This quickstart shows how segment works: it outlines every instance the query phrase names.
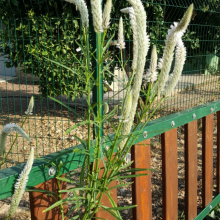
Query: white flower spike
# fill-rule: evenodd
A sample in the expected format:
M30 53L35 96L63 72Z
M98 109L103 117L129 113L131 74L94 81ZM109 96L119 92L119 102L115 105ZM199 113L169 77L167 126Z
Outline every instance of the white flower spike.
M127 135L130 133L133 123L134 117L136 112L138 100L140 92L143 76L144 69L146 60L146 56L149 48L149 38L146 31L147 26L146 21L146 13L143 5L141 1L142 0L128 0L128 2L132 5L136 19L136 27L138 39L138 49L137 68L136 73L134 79L132 90L132 109L131 109L128 122L126 122L123 128L122 135ZM119 144L119 148L122 150L128 138L124 138Z
M193 5L192 3L179 23L175 22L174 23L168 31L165 42L165 47L163 52L162 63L161 71L160 76L158 80L158 82L156 86L156 94L160 95L161 92L164 88L167 81L169 77L169 73L171 68L171 65L173 60L174 50L177 43L182 37L188 26L192 15L193 9Z
M10 123L12 124L8 124L4 126L1 132L0 139L0 156L2 156L5 152L5 142L6 144L7 134L8 136L11 132L15 132L14 131L18 133L24 138L31 142L31 140L24 130L21 128L16 124Z
M112 5L112 0L107 0L107 1L104 7L103 16L103 29L105 30L109 28L110 22L110 16Z
M118 36L118 44L115 46L121 50L125 48L124 36L123 29L123 20L121 16L119 21Z
M175 54L175 64L173 72L173 76L168 86L168 87L164 93L164 96L167 97L168 97L175 88L178 82L180 77L185 63L186 57L186 48L185 48L182 40L180 39L177 44Z
M34 102L34 97L32 96L30 100L29 105L27 111L25 111L25 114L29 115L33 115L32 110L33 112Z
M91 2L91 7L92 11L93 21L94 30L96 33L103 32L102 21L102 15L101 4L101 0L93 0L89 1Z
M12 197L11 204L8 215L11 216L14 214L19 204L26 187L26 184L28 180L28 176L31 170L33 164L34 158L34 148L32 148L27 162L22 172L20 173L18 178L14 186L15 190L14 189L14 193Z
M145 76L144 77L147 81L148 82L153 82L157 81L157 75L158 77L157 68L157 52L156 45L153 45L153 47L151 57L150 66Z
M131 117L132 105L132 91L133 90L129 89L128 88L127 93L124 103L123 109L122 116L117 117L119 118L119 122L121 122L125 123L124 127L123 128L122 134L125 135L130 132L130 128L126 125L131 121L130 115ZM127 140L127 138L124 139L120 142L118 147L119 147L120 150L122 150Z
M81 17L82 21L82 26L85 28L89 27L89 16L87 6L84 0L64 0L66 1L76 5L80 12Z
M135 16L133 7L130 7L126 8L119 10L124 13L128 13L130 18L130 23L132 28L133 34L133 54L132 69L135 70L136 70L137 66L138 49L138 38L137 31L136 16Z

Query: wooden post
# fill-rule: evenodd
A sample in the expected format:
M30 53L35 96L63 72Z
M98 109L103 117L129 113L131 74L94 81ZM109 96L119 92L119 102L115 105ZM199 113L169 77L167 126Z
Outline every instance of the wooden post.
M133 209L133 219L136 220L141 220L152 219L152 205L151 184L151 172L149 171L147 176L143 176L139 177L133 179L134 183L132 185L132 203L137 206L137 207ZM131 148L131 160L133 160L134 161L132 165L133 168L146 168L150 169L151 167L151 152L150 139L144 141L139 144L135 145Z
M190 220L194 219L197 215L197 120L195 120L185 125L185 216L186 220Z
M162 134L161 136L162 150L162 187L163 193L162 191L163 199L163 219L166 220L171 220L178 219L178 171L177 150L177 130L176 128Z
M211 114L202 118L202 205L204 209L212 200L213 190L213 114Z
M216 164L217 170L217 192L220 193L220 111L218 111L217 114L217 166Z
M32 220L62 220L62 217L59 206L47 212L43 213L43 209L44 210L56 202L55 198L44 193L38 192L29 192L30 203L31 219ZM34 187L33 189L37 189L46 190L54 192L57 192L58 188L57 180L58 179L54 178L49 180ZM61 182L61 184L60 188L62 189L66 189L66 182ZM64 214L66 214L68 210L68 206L64 204L63 209L64 207ZM67 197L67 193L63 193L65 194L62 194L62 199L68 198ZM59 198L54 194L52 195L54 195L57 200ZM65 220L69 219L66 216Z

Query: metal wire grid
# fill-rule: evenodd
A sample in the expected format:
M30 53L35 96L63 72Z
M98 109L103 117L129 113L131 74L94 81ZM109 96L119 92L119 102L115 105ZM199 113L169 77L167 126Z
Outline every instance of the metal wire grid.
M13 67L9 68L11 72L9 81L6 80L6 65L3 66L4 72L3 77L6 81L0 84L1 108L1 127L8 123L16 123L21 125L25 117L25 112L31 96L35 95L35 103L34 114L28 118L24 126L25 131L32 137L32 144L28 143L19 137L5 167L9 167L26 160L31 146L35 146L36 157L40 157L77 144L77 140L73 139L72 134L76 134L85 140L87 135L85 129L81 128L68 135L63 135L66 129L81 120L67 109L49 99L47 95L58 97L79 114L83 116L87 107L84 98L77 98L73 100L62 95L65 91L66 95L72 90L74 95L76 84L76 76L69 76L62 67L58 67L48 61L42 62L42 56L48 51L52 54L51 58L76 68L75 60L70 53L76 53L76 44L72 41L80 37L80 22L77 12L74 7L62 1L30 0L23 1L24 7L20 7L21 2L13 1L1 2L0 19L1 31L1 42L9 47L3 47L1 62L10 65L24 63L22 67L17 69L16 77L13 77ZM159 117L196 106L219 98L218 71L213 75L203 75L207 69L206 63L208 54L213 54L218 58L219 32L219 7L212 1L194 1L195 9L192 21L189 28L189 34L184 38L184 42L187 47L187 59L182 78L176 89L175 98L167 100L160 108L155 117ZM170 25L181 17L191 1L158 1L143 1L148 17L148 30L151 40L151 45L156 43L160 58L161 57L166 32ZM131 29L128 17L123 14L125 29L126 49L123 53L126 64L126 72L128 76L131 71L132 51L132 40ZM108 37L115 33L115 42L117 38L117 30L120 14L119 9L127 5L126 1L114 2L115 8L113 12L115 17L111 19L111 26ZM109 89L105 92L104 99L108 100L111 96L122 88L115 78L106 75L104 87ZM113 43L111 47L113 54L114 63L111 67L112 71L122 78L118 60L119 54ZM125 92L123 91L109 102L110 109L119 104ZM8 54L23 51L22 57L14 54L13 59ZM15 136L11 135L8 140L8 146L12 143ZM107 133L112 133L107 123L104 127ZM192 48L197 39L199 39L199 47ZM37 55L30 55L30 51L37 49ZM146 64L150 63L150 51L149 51ZM36 13L31 18L27 16L32 12ZM69 7L69 12L61 9ZM52 10L55 14L50 14ZM158 11L162 14L157 15ZM68 18L64 17L68 14Z

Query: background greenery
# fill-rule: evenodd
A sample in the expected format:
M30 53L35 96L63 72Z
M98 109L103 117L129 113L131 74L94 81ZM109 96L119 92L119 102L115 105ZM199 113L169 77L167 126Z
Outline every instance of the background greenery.
M15 0L1 0L0 5L0 12L2 16L0 20L2 30L0 37L2 44L0 51L5 57L9 57L10 61L7 63L7 67L18 66L23 66L25 74L29 73L39 77L39 87L40 93L44 96L56 96L65 94L74 100L75 97L80 97L84 94L86 94L85 85L82 79L71 73L59 66L44 59L46 57L74 69L79 72L81 71L75 63L74 54L80 59L83 57L81 52L76 52L77 45L74 42L75 39L80 40L80 22L78 12L75 6L60 0L25 0L21 1ZM198 68L205 69L205 61L207 53L219 54L220 44L215 42L219 39L220 30L217 26L220 18L217 13L212 13L213 8L215 9L220 6L219 0L208 0L206 1L194 1L197 9L194 11L192 23L183 38L187 49L187 62L196 67L200 63L204 64ZM167 31L173 20L177 21L183 14L189 2L178 3L181 7L172 7L173 1L169 0L152 0L150 1L143 1L148 17L148 31L151 40L151 44L157 44L157 49L160 56L161 56ZM124 19L126 44L125 55L127 61L126 70L129 73L132 59L132 35L128 15L123 15ZM126 0L117 1L113 0L112 21L109 36L115 33L115 40L117 40L118 19L122 15L118 9L129 6ZM216 45L207 47L206 40L209 36L217 40L212 43ZM106 81L111 84L113 77L106 72L104 76ZM113 43L110 49L114 51L114 56L119 56L118 52ZM118 62L114 62L109 68L113 71ZM197 24L204 25L203 29L197 28ZM209 29L205 27L206 23L214 28ZM89 0L85 0L90 10ZM91 45L93 39L91 35ZM149 52L148 59L151 56ZM111 58L117 60L115 57Z

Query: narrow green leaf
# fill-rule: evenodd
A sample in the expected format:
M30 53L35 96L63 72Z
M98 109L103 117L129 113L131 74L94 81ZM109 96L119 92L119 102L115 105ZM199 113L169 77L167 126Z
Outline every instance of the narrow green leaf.
M110 51L106 53L102 58L100 62L101 65L104 61L105 63L105 61L109 56L112 52Z
M75 188L61 190L59 192L63 193L66 192L72 192L78 190L80 191L81 189L83 191L92 190L92 188L79 188L73 187Z
M69 110L73 112L79 117L83 119L85 119L81 116L75 111L68 106L63 103L60 101L50 96L47 97L58 103L61 105L62 105L68 109Z
M133 162L133 161L130 162L121 167L120 169L124 169L130 166Z
M86 141L83 140L75 135L72 135L73 137L79 141L80 141L80 143L84 145L85 149L87 146L87 145Z
M78 127L83 125L86 124L91 123L91 121L83 121L79 123L68 129L65 133L66 134L70 133L70 132Z
M121 172L120 172L113 176L112 177L123 174L133 172L131 173L136 172L144 171L148 171L151 169L139 168L131 168L131 169Z
M106 207L101 205L100 207L101 207L104 209L100 211L106 211L112 215L114 217L119 220L123 220L120 215L119 218L114 212L109 210L106 208L104 208ZM117 211L116 209L115 211Z
M131 206L117 207L105 208L105 210L120 210L124 210L134 208L138 206L136 205L131 205ZM100 210L100 211L104 211L104 210Z
M79 215L72 217L68 220L72 220L79 219ZM67 214L66 216L68 216ZM64 219L65 219L65 218L64 217Z
M116 208L117 206L115 202L112 198L108 192L105 192L105 194L106 194L108 198L111 203L112 207ZM122 220L121 216L118 210L115 210L117 217L119 217L120 220ZM107 211L107 210L106 209L106 211Z
M79 75L77 76L81 78L82 76L81 77L80 73L78 73L74 70L60 63L45 57L44 56L45 59L60 66L70 71L71 72L72 72L77 75Z
M111 43L113 38L114 38L115 34L112 35L112 36L108 41L103 49L102 53L102 57L103 55L108 48L109 48L110 44Z
M58 194L52 191L45 190L35 189L27 189L26 191L32 192L36 192L49 193L51 194L52 193L56 195L58 195Z
M71 197L61 200L60 200L49 207L46 209L42 211L45 212L46 212L64 203L69 201L74 200L84 199L85 201L86 198L78 196L76 197Z
M68 182L73 184L77 183L76 182L70 179L60 177L56 177L56 179L58 179L62 181Z
M120 184L110 188L108 188L109 191L113 189L127 186L133 184L133 182L128 182L130 183Z
M103 122L104 122L111 117L113 117L117 111L118 110L118 106L115 106L114 108L109 114L105 115L105 116L102 121Z
M81 170L81 171L79 179L79 187L82 187L83 185L84 177L85 169L87 164L86 163L87 157L85 157L84 160ZM79 193L82 195L82 192Z
M117 176L118 179L129 178L136 177L145 176L149 174L135 174L133 175L121 176Z

